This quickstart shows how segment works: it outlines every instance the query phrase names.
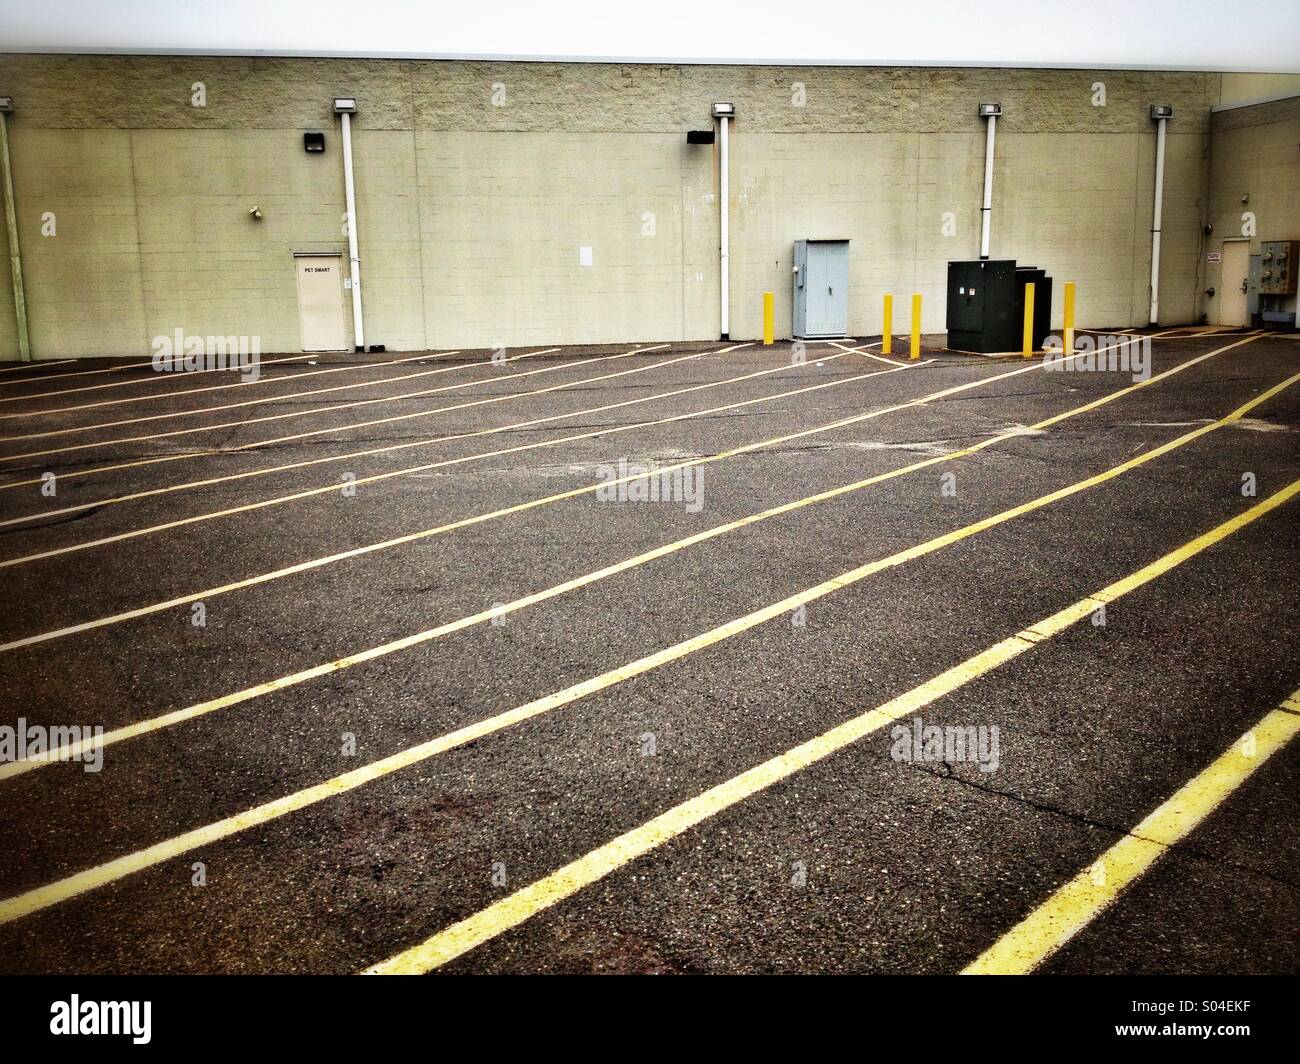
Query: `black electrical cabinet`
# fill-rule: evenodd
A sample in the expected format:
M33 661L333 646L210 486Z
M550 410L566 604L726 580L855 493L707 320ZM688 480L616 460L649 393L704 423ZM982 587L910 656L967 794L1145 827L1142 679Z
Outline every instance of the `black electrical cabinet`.
M1035 284L1035 299L1032 332L1033 350L1040 350L1050 328L1052 281L1043 270L1032 267L1017 267L1015 260L966 260L948 262L947 323L949 349L989 354L1020 352L1023 347L1023 335L1025 284Z
M948 268L947 314L948 345L949 349L985 353L1011 352L1021 347L1020 331L1021 321L1016 312L1018 290L1015 260L987 260L949 261Z

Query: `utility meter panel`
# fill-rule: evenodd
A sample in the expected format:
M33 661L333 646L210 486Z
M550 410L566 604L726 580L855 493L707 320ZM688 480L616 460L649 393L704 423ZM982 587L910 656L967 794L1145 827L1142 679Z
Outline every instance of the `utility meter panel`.
M1298 241L1265 241L1260 244L1261 269L1259 287L1259 295L1288 295L1297 293L1297 269L1300 265L1297 261L1297 249L1300 245Z
M847 336L849 239L797 240L794 245L793 336L802 339L842 337Z

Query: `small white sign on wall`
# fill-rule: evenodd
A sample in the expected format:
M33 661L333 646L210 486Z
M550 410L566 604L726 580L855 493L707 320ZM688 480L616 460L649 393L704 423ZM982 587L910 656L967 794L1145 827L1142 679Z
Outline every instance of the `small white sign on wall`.
M1212 251L1207 254L1207 262L1213 264L1221 263L1222 259L1222 253L1217 251Z
M582 268L588 268L593 266L593 250L591 246L579 246L579 266Z

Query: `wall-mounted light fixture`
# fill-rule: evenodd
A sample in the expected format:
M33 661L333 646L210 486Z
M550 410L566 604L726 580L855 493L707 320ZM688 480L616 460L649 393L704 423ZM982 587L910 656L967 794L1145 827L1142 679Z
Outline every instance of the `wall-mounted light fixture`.
M259 207L255 205L248 212L251 218L256 221L261 220L263 216Z
M355 98L335 98L333 101L333 112L336 114L353 114L357 112L357 102Z

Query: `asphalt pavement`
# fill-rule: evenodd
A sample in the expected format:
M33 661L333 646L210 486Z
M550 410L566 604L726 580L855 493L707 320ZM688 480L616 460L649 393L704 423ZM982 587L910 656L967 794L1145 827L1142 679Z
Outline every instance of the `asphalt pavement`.
M1300 746L1255 729L1300 687L1297 634L1300 345L1294 335L1186 332L1153 338L1153 379L928 350L922 360L880 356L878 343L629 345L582 349L335 356L266 363L257 384L230 374L158 374L140 363L85 360L0 374L0 727L104 729L77 759L0 764L0 970L7 972L355 972L374 967L453 972L960 972L1050 903L1062 886L1093 868L1093 900L1059 902L1076 925L1023 934L1025 966L1049 973L1273 973L1300 969ZM1157 847L1137 825L1190 784L1203 803L1178 801L1181 835ZM1098 863L1126 838L1153 850L1128 882ZM1241 749L1208 783L1207 766Z

